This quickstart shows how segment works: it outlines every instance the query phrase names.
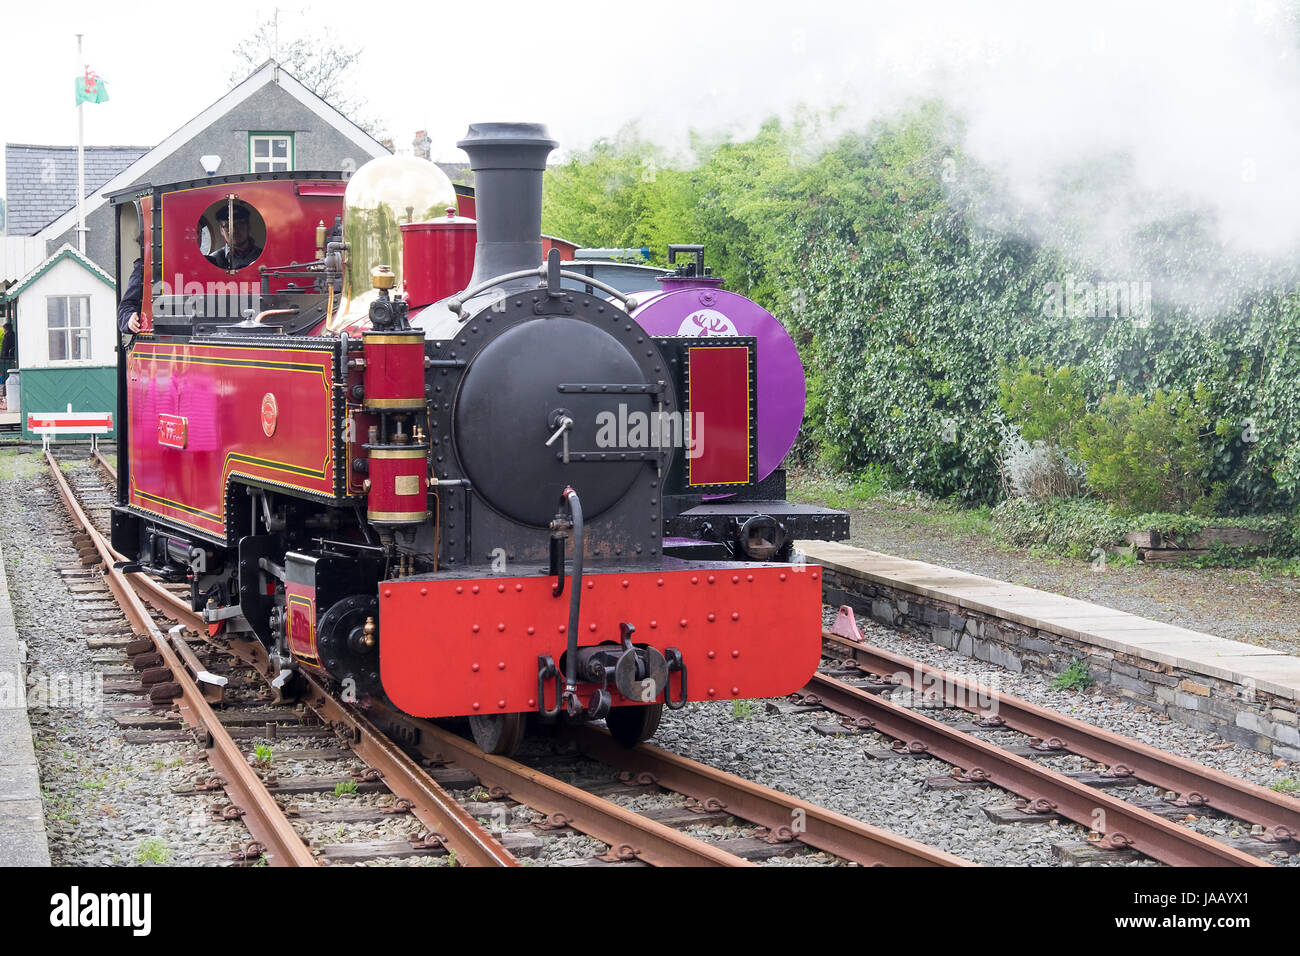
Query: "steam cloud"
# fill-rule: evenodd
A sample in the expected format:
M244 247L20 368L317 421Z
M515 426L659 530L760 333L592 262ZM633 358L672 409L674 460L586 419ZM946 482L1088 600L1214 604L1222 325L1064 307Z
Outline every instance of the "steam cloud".
M1121 172L1101 192L1075 197L1076 212L1086 212L1092 247L1105 252L1113 236L1175 209L1210 211L1217 221L1218 238L1233 252L1280 259L1293 251L1300 237L1300 35L1294 4L1209 2L1124 3L1103 1L1071 4L947 2L826 6L769 2L689 6L642 22L630 33L615 37L584 15L568 21L574 50L597 49L609 56L608 73L582 71L572 100L542 86L525 92L523 106L553 118L551 127L565 146L585 144L634 120L644 136L681 147L689 127L748 135L769 115L792 116L799 107L843 107L835 122L856 129L926 98L940 98L967 122L964 150L995 173L1031 220L1049 224L1060 212L1062 177L1092 160L1105 159ZM612 86L619 95L583 96L580 89Z

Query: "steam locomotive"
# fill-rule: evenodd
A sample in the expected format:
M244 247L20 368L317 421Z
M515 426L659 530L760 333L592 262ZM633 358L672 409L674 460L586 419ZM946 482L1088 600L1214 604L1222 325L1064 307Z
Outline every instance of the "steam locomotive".
M845 514L786 503L780 462L794 440L803 408L803 372L780 323L706 273L698 247L683 247L696 261L661 277L661 288L632 294L565 263L540 235L542 175L554 142L539 124L473 124L459 145L470 156L475 188L455 187L434 164L414 157L381 157L354 173L276 172L134 187L109 196L117 211L119 275L140 235L145 282L141 333L119 346L119 480L112 541L136 569L186 583L212 634L254 634L267 648L286 694L303 669L326 676L361 706L378 697L420 718L464 718L484 751L508 754L520 744L528 718L600 720L627 746L653 735L665 705L789 694L804 683L820 657L820 569L789 563L795 537L844 538ZM217 255L219 238L234 234L233 255Z

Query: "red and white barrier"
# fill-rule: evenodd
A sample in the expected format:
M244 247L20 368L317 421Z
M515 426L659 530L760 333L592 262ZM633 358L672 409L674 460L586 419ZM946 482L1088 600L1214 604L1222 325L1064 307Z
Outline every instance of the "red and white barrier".
M43 447L47 449L53 437L88 434L92 436L92 446L96 445L96 436L110 432L113 428L113 413L85 412L72 412L70 406L67 412L35 413L27 413L27 429L42 436Z

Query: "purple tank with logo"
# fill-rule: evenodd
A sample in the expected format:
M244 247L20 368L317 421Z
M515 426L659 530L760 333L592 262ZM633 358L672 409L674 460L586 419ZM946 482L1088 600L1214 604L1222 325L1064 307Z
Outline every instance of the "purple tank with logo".
M804 373L798 352L789 334L776 318L753 301L721 288L722 280L714 277L690 278L670 276L662 278L663 291L638 295L631 315L649 334L659 336L754 336L757 341L757 482L766 478L781 464L797 437L802 422L806 398Z

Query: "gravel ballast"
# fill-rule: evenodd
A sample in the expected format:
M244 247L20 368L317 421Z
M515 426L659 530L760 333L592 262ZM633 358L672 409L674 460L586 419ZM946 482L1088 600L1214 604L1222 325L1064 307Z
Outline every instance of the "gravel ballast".
M888 747L889 739L872 734L838 737L821 734L813 726L835 721L829 713L775 715L759 701L750 706L719 703L690 705L681 712L666 712L654 744L985 865L1059 865L1051 850L1053 844L1086 841L1086 829L1070 824L998 825L987 819L982 808L1010 804L1014 797L998 789L926 790L921 778L947 773L947 765L935 760L878 760L865 755L866 749ZM1264 786L1298 776L1295 765L1274 766L1274 759L1180 725L1146 708L1097 692L1057 691L1040 675L1016 674L871 622L859 622L869 643L940 668ZM1241 834L1241 825L1232 820L1199 818L1190 825L1204 833ZM1073 755L1048 758L1046 765L1061 771L1086 769L1091 763ZM1154 787L1114 792L1130 800L1159 798ZM1021 735L1006 733L988 736L998 744L1024 742ZM1300 866L1300 856L1271 862ZM827 623L834 619L834 609L827 607ZM909 698L905 693L894 698L905 704ZM1131 865L1153 865L1145 860Z
M244 828L211 821L206 800L172 793L206 771L206 765L190 762L196 748L184 743L128 744L113 717L123 712L105 707L119 695L103 694L104 679L119 674L126 658L111 664L113 652L90 652L86 642L88 613L55 568L78 565L61 504L48 478L43 457L36 451L21 452L0 451L0 489L4 519L0 524L17 628L28 649L30 715L40 772L51 859L55 866L184 865L211 861L201 855L228 851Z
M4 497L3 539L17 627L29 650L32 688L69 687L83 692L38 698L31 714L53 861L60 865L215 864L245 835L241 826L211 820L210 799L176 793L208 770L189 743L127 744L102 691L104 679L120 673L110 654L86 649L86 606L54 569L76 564L76 554L39 454L0 452L0 492ZM923 779L946 774L947 764L924 758L875 759L866 751L888 749L889 740L876 734L827 734L815 728L836 720L826 712L779 714L762 702L693 704L679 712L666 711L654 744L984 865L1060 865L1052 846L1086 842L1087 829L1064 821L1013 825L992 822L984 810L1012 803L1012 796L994 788L927 789ZM1173 722L1151 710L1099 692L1057 691L1042 674L1015 674L871 622L860 623L869 642L1265 786L1300 777L1300 769ZM557 834L534 863L567 864L602 851L604 846L581 835ZM363 832L348 824L320 825L311 833L319 843L344 842ZM667 808L681 800L668 794L617 798L632 808ZM722 841L751 835L748 827L699 826L699 836ZM1199 830L1229 835L1239 827L1231 821L1204 818L1191 822ZM764 865L823 865L833 861L821 855L765 860ZM409 820L395 821L380 832L397 840L417 835ZM1046 761L1057 770L1087 769L1089 762L1063 754ZM519 808L511 813L511 824L528 823L532 812ZM291 759L275 759L277 774L298 769ZM1138 788L1124 796L1155 798L1152 788ZM579 761L571 770L579 778L590 769ZM536 752L546 754L552 745L542 741Z

